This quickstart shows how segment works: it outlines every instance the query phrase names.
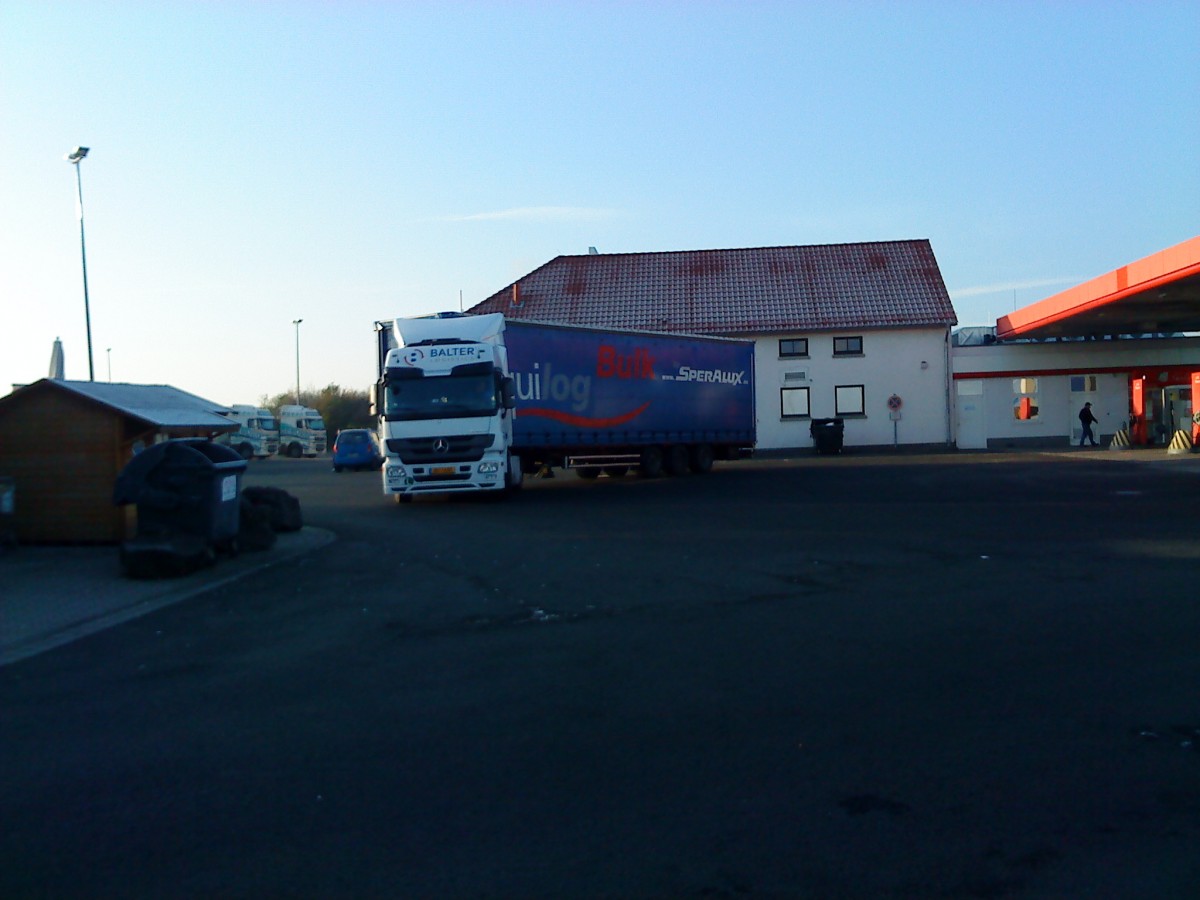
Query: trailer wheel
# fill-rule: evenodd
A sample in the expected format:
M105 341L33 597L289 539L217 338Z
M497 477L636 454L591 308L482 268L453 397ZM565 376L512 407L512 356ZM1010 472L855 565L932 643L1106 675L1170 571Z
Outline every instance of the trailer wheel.
M590 480L596 479L601 473L601 468L594 466L588 466L584 467L577 467L575 470L577 474L581 479Z
M639 473L642 477L651 478L660 477L663 473L663 450L656 446L649 446L642 451L639 466Z
M603 468L603 473L610 478L619 478L623 477L627 474L629 467L627 466L611 466Z
M689 457L688 448L684 445L672 445L667 451L664 463L667 473L672 476L681 476L687 474L689 470Z
M707 444L702 444L692 447L690 454L690 467L692 472L698 474L705 474L710 472L713 466L714 460L714 452L712 446Z

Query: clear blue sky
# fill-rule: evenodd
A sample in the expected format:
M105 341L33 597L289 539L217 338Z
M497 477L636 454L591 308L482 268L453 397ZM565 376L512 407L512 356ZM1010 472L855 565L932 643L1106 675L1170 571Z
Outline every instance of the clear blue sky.
M658 251L929 238L962 324L991 324L1000 315L1200 233L1200 2L567 2L85 2L8 0L0 6L0 392L46 375L54 337L64 339L68 379L88 377L74 170L62 157L78 144L92 148L82 173L96 379L144 383L169 383L221 403L250 402L294 387L296 318L301 318L301 382L365 389L373 379L373 321L472 305L559 254Z

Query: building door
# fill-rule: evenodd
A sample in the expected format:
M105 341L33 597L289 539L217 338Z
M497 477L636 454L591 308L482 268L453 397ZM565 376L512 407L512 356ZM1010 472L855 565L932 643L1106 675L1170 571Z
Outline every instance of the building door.
M956 393L956 444L959 450L987 448L987 435L983 384L983 379L965 379L955 381Z
M1087 402L1093 403L1093 413L1099 413L1098 400L1098 380L1096 375L1072 375L1070 379L1071 395L1070 424L1071 444L1077 447L1083 435L1082 424L1079 418L1079 413ZM1097 441L1100 442L1100 422L1093 424L1093 433Z
M1176 385L1164 388L1164 401L1163 405L1166 440L1169 445L1177 431L1186 431L1190 435L1192 428L1192 391L1190 385Z

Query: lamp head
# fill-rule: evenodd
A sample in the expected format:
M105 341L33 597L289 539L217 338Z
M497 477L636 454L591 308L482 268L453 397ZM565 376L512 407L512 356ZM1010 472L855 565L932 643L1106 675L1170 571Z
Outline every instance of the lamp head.
M77 164L85 158L89 152L89 148L85 147L76 147L72 152L66 155L65 159L73 164Z

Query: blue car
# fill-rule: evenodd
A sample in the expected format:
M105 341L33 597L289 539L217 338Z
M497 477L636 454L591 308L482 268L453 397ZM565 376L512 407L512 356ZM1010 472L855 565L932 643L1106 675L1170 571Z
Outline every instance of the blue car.
M363 470L378 469L383 462L383 458L376 435L372 431L365 429L347 429L338 433L332 452L332 467L334 472L340 472L344 469Z

